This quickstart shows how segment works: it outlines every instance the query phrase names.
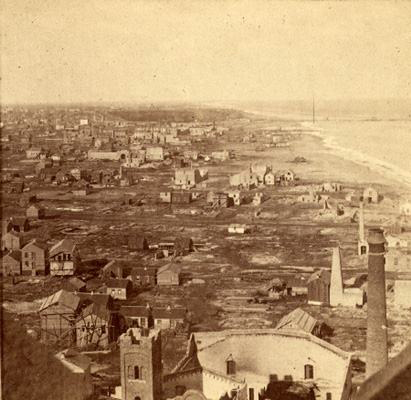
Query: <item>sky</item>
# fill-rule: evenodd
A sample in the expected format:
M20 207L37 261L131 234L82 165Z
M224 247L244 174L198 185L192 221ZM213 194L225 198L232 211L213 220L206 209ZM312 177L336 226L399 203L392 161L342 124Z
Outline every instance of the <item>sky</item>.
M411 98L411 2L320 2L204 0L179 1L153 0L0 0L2 21L0 103L141 102L175 101L188 102L227 101L267 101L309 99L314 95L321 99L380 98Z

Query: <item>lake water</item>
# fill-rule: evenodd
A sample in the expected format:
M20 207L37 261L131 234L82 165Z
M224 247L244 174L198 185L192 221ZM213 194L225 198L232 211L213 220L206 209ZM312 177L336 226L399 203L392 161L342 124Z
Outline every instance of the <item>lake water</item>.
M411 185L411 121L360 121L322 121L315 124L326 145L341 155L354 161L369 165L372 168L407 185Z

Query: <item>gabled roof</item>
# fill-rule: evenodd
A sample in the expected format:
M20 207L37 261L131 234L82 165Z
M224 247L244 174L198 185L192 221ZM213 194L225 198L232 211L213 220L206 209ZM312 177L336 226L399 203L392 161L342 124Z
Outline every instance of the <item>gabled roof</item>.
M108 318L108 316L112 308L112 301L110 296L106 294L94 293L79 293L76 295L80 298L82 311L81 311L79 319L80 319L89 315L92 314L96 315L101 318L104 319Z
M52 257L60 253L65 252L69 253L74 251L76 246L74 242L69 239L64 239L59 242L53 246L51 247L49 256Z
M276 329L293 328L297 326L302 330L311 334L318 323L318 321L309 314L300 308L296 308L296 309L292 311L288 314L283 317L279 322L276 327Z
M185 308L179 307L175 308L169 307L153 307L152 312L153 318L160 319L183 319L185 318L187 314L187 310Z
M27 208L27 210L31 209L35 209L41 211L39 210L44 210L44 207L39 206L41 205L31 203Z
M86 286L86 283L80 279L76 277L71 277L67 282L66 284L76 290L80 290Z
M132 275L152 276L156 276L157 272L157 268L151 267L138 267L132 269Z
M58 304L63 305L74 312L76 311L78 307L80 302L80 298L74 294L70 292L66 291L63 289L44 299L40 307L39 312L40 312L53 305Z
M269 282L263 286L264 291L265 290L269 290L273 288L282 288L284 285L284 281L283 281L279 278L273 278L275 279L271 279L270 282Z
M321 279L327 283L330 283L331 275L330 271L323 269L320 270L315 272L309 277L308 282L308 283L313 281L317 279Z
M7 256L12 258L13 259L18 262L21 262L21 251L19 250L14 250L3 256L3 259Z
M22 250L24 250L29 246L35 246L43 250L47 250L47 244L37 239L34 239L30 241L22 247Z
M296 275L298 276L294 276L287 279L286 282L287 287L306 287L309 280L304 277L300 276Z
M112 288L120 288L124 289L131 285L131 281L128 279L111 279L107 281L106 286Z
M11 220L12 224L15 225L23 226L29 220L25 217L21 217L19 216L17 217L12 217Z
M150 316L152 311L150 307L144 306L121 306L120 311L121 314L125 317L133 318L142 317L148 317Z
M169 263L159 268L157 272L157 275L167 271L178 274L181 272L181 266L174 263Z
M22 234L19 232L17 232L12 229L13 230L11 230L8 232L3 234L3 237L7 236L5 235L10 235L20 238L22 238Z
M105 265L104 266L100 271L101 275L108 275L110 272L118 278L123 278L126 276L130 275L132 268L130 265L130 262L121 260L111 260ZM119 273L120 271L121 276L116 276L118 271Z

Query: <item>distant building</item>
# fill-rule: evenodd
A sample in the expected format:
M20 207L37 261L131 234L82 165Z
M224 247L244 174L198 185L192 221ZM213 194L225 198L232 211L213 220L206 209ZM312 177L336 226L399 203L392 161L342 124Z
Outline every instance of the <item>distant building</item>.
M323 338L327 336L331 333L331 328L326 325L325 323L318 320L311 316L311 315L300 308L296 308L288 314L281 319L276 326L276 329L281 330L293 330L300 331L311 334L320 338Z
M286 280L286 292L288 296L303 296L308 294L308 284L307 279L306 279L302 276L297 275Z
M36 239L34 239L25 245L21 248L22 254L22 275L30 275L34 276L39 275L46 275L49 269L48 248L46 244Z
M147 238L144 236L133 234L131 234L128 238L128 248L131 250L137 250L141 251L146 250L149 248Z
M192 199L192 193L187 191L172 191L170 194L170 202L173 204L187 204L191 203Z
M207 195L207 203L211 204L213 208L222 208L229 207L234 204L233 198L232 200L227 193L217 192L209 192Z
M175 329L182 325L186 322L187 312L186 308L178 307L174 307L168 306L166 307L155 307L152 309L152 313L154 324L154 329Z
M132 327L152 328L161 329L175 329L185 324L187 315L187 309L180 307L151 307L148 305L144 306L121 306L120 312L126 320L127 326Z
M146 328L129 328L126 333L122 334L119 339L120 349L120 365L122 400L162 400L162 363L161 340L161 334L159 330L150 330Z
M201 177L200 172L198 169L186 168L180 168L175 170L174 185L186 187L193 187L200 182L201 182Z
M408 250L408 248L388 248L385 257L385 271L406 272L411 272L411 251Z
M411 216L411 202L410 200L406 200L406 201L401 202L399 207L400 211L400 214L408 216Z
M53 275L65 276L66 275L73 275L77 268L80 260L76 244L72 241L68 239L63 239L52 247L51 247L49 252L50 270L50 274Z
M308 333L293 330L253 329L193 333L190 338L185 355L170 374L163 376L163 392L166 398L189 391L202 394L208 399L234 398L246 400L255 400L261 392L263 399L314 399L325 400L329 399L348 400L351 394L351 355L326 342ZM281 394L285 387L297 390ZM307 397L297 397L296 393L307 393ZM268 348L273 355L267 357ZM278 397L270 397L270 391ZM310 390L301 392L302 388Z
M394 304L398 307L411 308L411 275L408 274L406 277L396 279L394 283Z
M75 342L75 337L74 322L80 303L79 297L74 294L63 290L61 290L44 299L40 307L39 311L41 326L41 339L44 341L56 342L60 343L71 344Z
M244 234L250 231L246 224L230 224L228 227L228 233L240 234Z
M230 176L229 181L230 181L230 185L235 187L248 189L252 189L252 188L257 186L258 184L258 176L249 170L244 171L234 175Z
M211 153L211 157L217 160L221 161L225 161L230 159L230 152L227 150L222 150L220 151L216 151Z
M43 219L45 216L45 209L37 205L33 204L26 209L26 217L28 218L39 219Z
M100 272L100 276L101 278L116 279L120 279L127 278L131 273L131 269L132 269L129 264L129 263L118 260L111 260L102 268Z
M43 152L44 151L40 148L36 148L32 147L34 148L28 148L30 149L26 150L26 158L29 159L36 159L40 158L40 156Z
M72 292L85 292L86 290L86 283L80 279L76 277L72 277L63 283L62 288L67 291Z
M178 265L174 263L170 263L163 266L158 269L157 274L157 285L162 286L170 286L179 285L180 283L180 279L181 267Z
M329 271L323 269L313 273L308 280L307 285L307 298L308 304L319 305L330 305L330 289L331 275Z
M378 203L379 199L379 195L377 191L373 188L371 187L367 187L369 188L364 189L363 194L363 201L367 203Z
M11 219L10 217L11 229L14 230L16 232L28 232L30 229L30 225L29 220L25 217L12 217Z
M110 343L118 339L118 330L113 313L113 309L112 298L106 294L82 293L79 296L81 300L81 309L77 314L75 323L76 339L76 345L80 348L92 345L102 348L107 348Z
M235 206L238 206L242 204L244 200L244 197L240 190L230 190L228 193L228 197L232 199Z
M293 171L289 170L280 170L275 173L275 179L276 185L281 186L287 186L293 183L295 179L295 175Z
M146 152L146 160L149 161L163 161L164 159L164 150L163 148L158 146L159 147L147 147Z
M268 186L271 186L275 185L275 175L272 171L268 171L264 176L264 184Z
M186 255L191 252L194 251L194 247L193 240L189 237L181 236L174 239L174 248L175 256L182 255Z
M5 251L18 250L21 248L22 244L22 238L20 233L13 230L10 231L2 235L2 250Z
M270 282L265 285L264 285L263 289L267 294L269 298L278 299L279 299L284 296L286 287L285 282L278 278L273 278L275 279L270 280Z
M144 267L139 267L137 268L133 268L131 272L132 280L133 284L137 286L155 286L157 283L157 270L156 268Z
M131 292L132 286L132 282L128 279L111 279L106 282L106 293L112 297L114 299L123 300L127 300L127 299Z
M21 275L21 251L19 250L15 250L11 251L2 257L2 273L4 277L9 276L16 276Z
M408 240L405 238L400 237L398 236L390 235L386 235L385 238L386 238L387 246L388 249L393 248L406 249L409 247L408 244Z

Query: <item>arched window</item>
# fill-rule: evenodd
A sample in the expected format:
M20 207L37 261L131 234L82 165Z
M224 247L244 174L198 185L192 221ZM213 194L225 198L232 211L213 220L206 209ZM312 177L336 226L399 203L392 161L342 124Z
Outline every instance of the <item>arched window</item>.
M134 366L134 379L140 379L140 370L138 366Z
M138 396L137 396L133 399L136 400L140 400L142 399Z
M314 377L314 369L312 365L310 364L306 364L304 367L304 379L313 379Z

